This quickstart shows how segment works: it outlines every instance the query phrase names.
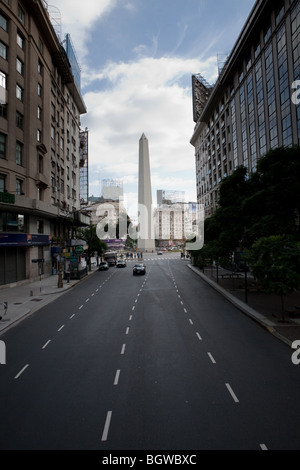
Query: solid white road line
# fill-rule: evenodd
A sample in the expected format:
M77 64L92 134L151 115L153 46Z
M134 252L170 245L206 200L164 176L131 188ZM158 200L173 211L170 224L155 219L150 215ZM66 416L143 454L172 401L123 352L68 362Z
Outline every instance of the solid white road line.
M237 397L231 387L230 384L225 384L234 401L236 402L234 403L239 403L239 401Z
M112 411L109 411L107 414L106 420L102 437L102 442L108 441L107 440L109 431L112 415Z
M16 381L25 371L29 366L29 364L27 364L17 375L15 378Z

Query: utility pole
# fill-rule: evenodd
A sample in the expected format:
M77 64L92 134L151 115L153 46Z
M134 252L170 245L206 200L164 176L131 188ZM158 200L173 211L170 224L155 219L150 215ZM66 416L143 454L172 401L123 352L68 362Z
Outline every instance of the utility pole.
M58 274L58 286L56 286L60 289L63 288L63 280L62 263L62 240L60 237L60 244L59 257Z

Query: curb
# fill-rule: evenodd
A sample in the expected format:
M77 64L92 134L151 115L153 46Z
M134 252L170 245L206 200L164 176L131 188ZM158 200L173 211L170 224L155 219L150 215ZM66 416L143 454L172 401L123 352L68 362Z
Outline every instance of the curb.
M196 268L188 264L187 267L200 277L204 281L217 291L233 305L239 310L264 328L271 334L278 339L283 342L290 347L292 346L292 342L277 332L274 327L274 323L268 320L261 314L237 298L219 285L215 282L210 279L202 273Z

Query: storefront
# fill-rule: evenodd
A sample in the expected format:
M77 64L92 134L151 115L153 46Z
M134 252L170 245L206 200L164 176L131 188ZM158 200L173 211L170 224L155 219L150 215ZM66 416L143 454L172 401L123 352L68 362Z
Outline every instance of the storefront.
M31 263L31 253L35 258L37 257L44 258L44 249L48 248L50 244L49 235L38 235L19 233L12 234L8 233L0 233L0 285L10 284L28 279L32 268Z

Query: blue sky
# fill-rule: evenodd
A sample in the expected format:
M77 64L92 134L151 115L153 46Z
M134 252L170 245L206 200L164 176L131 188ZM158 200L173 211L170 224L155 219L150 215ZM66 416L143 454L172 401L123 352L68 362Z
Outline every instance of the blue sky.
M82 119L82 128L89 127L90 195L100 196L101 180L109 178L123 178L127 209L133 218L136 210L138 181L138 146L141 135L145 133L149 141L153 199L156 203L156 189L168 189L186 191L186 201L196 200L196 182L194 149L189 142L194 128L192 108L191 77L193 73L200 73L212 84L216 81L218 68L217 57L230 53L254 5L256 0L84 0L49 0L51 5L58 8L61 14L62 34L70 33L78 56L82 71L82 93L89 112Z

